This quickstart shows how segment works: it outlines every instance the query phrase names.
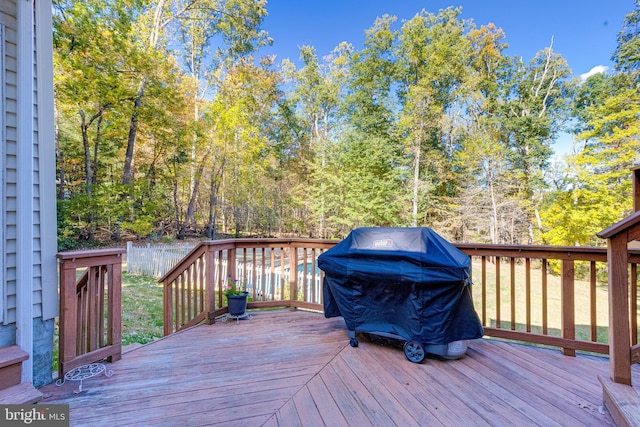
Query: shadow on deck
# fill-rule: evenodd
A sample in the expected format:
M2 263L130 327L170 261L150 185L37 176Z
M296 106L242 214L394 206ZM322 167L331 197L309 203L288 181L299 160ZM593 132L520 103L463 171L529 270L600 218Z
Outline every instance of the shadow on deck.
M602 401L602 388L596 376L609 376L608 358L584 355L565 357L559 351L489 339L470 341L467 356L454 362L428 358L421 366L407 361L401 348L393 343L361 337L358 349L350 347L342 318L326 319L321 314L297 311L262 311L253 313L253 319L197 326L125 353L121 360L107 366L114 372L110 378L103 375L83 381L83 392L78 393L78 382L68 382L58 388L53 384L40 388L47 398L39 403L66 403L70 405L71 425L109 426L124 425L202 426L206 425L243 426L374 426L559 425L607 426L614 424ZM634 381L640 381L639 371L634 368Z

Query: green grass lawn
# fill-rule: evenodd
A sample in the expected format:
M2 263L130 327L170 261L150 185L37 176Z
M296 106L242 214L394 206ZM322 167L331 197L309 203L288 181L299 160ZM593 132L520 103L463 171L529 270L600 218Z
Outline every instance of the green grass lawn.
M163 286L154 278L123 274L122 293L122 346L134 343L146 343L163 336Z

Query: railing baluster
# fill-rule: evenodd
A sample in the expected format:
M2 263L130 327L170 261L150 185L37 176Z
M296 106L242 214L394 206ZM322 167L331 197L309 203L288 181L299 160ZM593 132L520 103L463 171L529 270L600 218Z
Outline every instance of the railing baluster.
M276 300L276 293L277 288L276 279L275 269L276 265L276 248L270 248L270 280L271 298L272 302Z
M298 266L298 248L294 246L290 248L291 253L290 254L290 302L292 303L297 300L298 273L297 264ZM294 310L294 306L289 309Z
M482 297L481 306L482 311L481 316L482 324L486 326L487 318L487 270L486 266L487 262L487 257L482 255L481 259L482 267L482 280L481 287L482 285L481 293Z
M547 265L548 267L547 259L542 259L541 273L542 285L542 334L547 336L548 332L548 286Z
M306 302L318 303L318 299L316 296L317 287L316 282L316 270L317 262L316 249L311 247L311 255L312 259L311 266L311 299Z
M97 321L97 339L96 348L102 348L105 344L105 303L108 303L112 299L108 297L106 302L105 300L105 289L107 285L107 272L108 268L105 266L100 266L97 268L99 277L98 281L99 285L99 301ZM106 291L109 292L108 287Z
M510 315L511 319L510 324L510 330L516 330L516 302L515 279L515 258L511 256L510 261L510 301L511 305L510 310Z
M257 251L256 248L252 248L252 258L251 273L252 281L254 289L254 300L258 300L258 294L257 273L257 254L256 256Z
M597 287L596 262L591 260L590 265L590 279L589 283L590 293L590 337L591 341L597 342L597 304L596 306L597 301L596 292Z
M637 293L638 289L637 264L633 262L630 266L630 315L631 341L632 345L638 344L638 327L637 312L638 314Z
M173 295L170 288L165 285L163 295L163 326L164 336L168 335L174 331L172 331L173 317Z
M224 276L223 263L223 251L221 250L216 251L217 257L217 261L215 265L216 277L214 288L214 292L216 292L218 297L217 299L218 303L215 308L220 308L223 304L223 283L226 283L227 278Z
M210 247L206 248L206 252L204 252L206 273L205 272L206 281L203 285L206 287L206 291L205 312L207 313L215 311L216 307L215 277L216 271L215 251ZM207 316L205 320L208 323L215 321Z
M186 284L186 299L185 304L187 309L186 313L187 319L192 319L192 299L191 290L194 273L194 267L193 263L187 271Z
M176 310L176 328L184 324L184 314L183 305L182 284L184 272L179 276L175 289L175 293L176 291L175 298L177 303Z
M307 249L306 246L303 250L302 271L302 285L303 297L303 301L307 301L308 299L307 273L307 259L308 255L307 253Z
M501 292L500 269L500 258L498 255L495 259L495 264L496 286L496 328L501 328Z
M280 250L280 284L279 282L280 288L280 292L279 296L280 300L284 300L285 298L285 251L284 247L281 247Z
M526 257L525 262L525 299L526 321L526 332L531 332L531 286L531 259Z
M575 309L574 286L574 261L565 259L562 262L562 295L561 299L562 305L562 337L566 339L575 340ZM563 354L569 356L575 356L575 349L563 347L562 350Z

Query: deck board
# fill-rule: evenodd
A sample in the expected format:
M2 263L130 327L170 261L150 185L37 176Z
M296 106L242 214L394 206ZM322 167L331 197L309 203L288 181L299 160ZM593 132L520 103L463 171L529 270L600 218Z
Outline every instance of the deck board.
M307 387L318 409L324 425L339 427L347 427L349 424L340 410L338 405L333 399L329 390L319 374L310 380Z
M614 426L602 402L602 388L596 376L609 376L608 358L598 356L563 356L560 351L490 339L470 341L467 356L454 362L431 357L419 365L408 362L397 342L361 335L359 348L350 348L343 319L325 319L321 314L298 311L259 311L249 320L197 326L125 353L120 361L107 365L114 372L111 377L101 376L85 380L82 392L77 393L78 384L70 381L60 387L51 384L40 389L46 396L42 403L69 403L71 426L201 426L208 425L231 426L371 426L556 425ZM634 365L634 381L640 381L640 374Z

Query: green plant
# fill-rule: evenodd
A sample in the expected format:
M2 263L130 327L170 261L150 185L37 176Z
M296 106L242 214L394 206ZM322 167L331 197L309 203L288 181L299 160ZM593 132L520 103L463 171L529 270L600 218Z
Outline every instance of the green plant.
M246 294L241 283L238 283L237 279L234 280L229 274L228 278L227 283L223 291L224 295L228 297L231 296L240 296Z

